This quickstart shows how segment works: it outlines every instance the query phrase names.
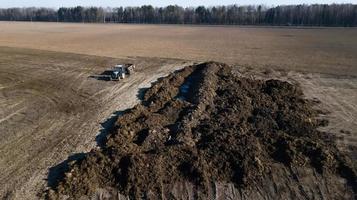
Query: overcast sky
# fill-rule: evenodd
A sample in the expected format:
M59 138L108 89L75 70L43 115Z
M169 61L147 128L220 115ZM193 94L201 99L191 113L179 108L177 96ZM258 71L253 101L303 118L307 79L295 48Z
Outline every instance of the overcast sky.
M308 4L317 3L352 3L356 4L357 0L294 0L242 0L238 1L228 0L189 0L183 1L175 0L173 1L163 0L103 0L0 0L0 7L6 8L11 7L29 7L33 6L38 7L47 7L56 8L64 6L65 7L70 7L79 5L82 6L98 6L107 7L130 6L150 5L157 6L164 6L176 4L184 7L191 6L206 5L204 6L223 5L227 5L236 4L240 5L257 4L273 5L292 4L300 4L304 3Z

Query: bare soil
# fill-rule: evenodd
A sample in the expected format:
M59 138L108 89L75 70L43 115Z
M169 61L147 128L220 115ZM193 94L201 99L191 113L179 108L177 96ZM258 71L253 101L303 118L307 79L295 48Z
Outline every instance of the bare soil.
M220 61L229 64L290 70L346 75L357 75L356 69L357 57L357 28L296 28L229 26L190 26L168 25L96 24L64 23L37 23L15 22L0 22L0 46L16 47L46 50L123 58L132 56L170 58L174 58L204 62L208 60Z
M119 198L124 196L134 199L185 199L189 198L200 199L225 199L229 197L236 199L351 199L356 198L357 187L357 169L355 161L337 147L334 135L320 131L319 127L328 125L328 121L319 117L326 112L317 108L319 101L305 98L300 86L283 81L271 79L267 80L257 80L235 74L228 65L217 63L206 63L185 68L160 80L146 91L142 102L119 117L101 149L96 148L77 161L71 163L62 181L46 194L49 199L63 198L78 199L90 198L96 195L101 198ZM223 184L232 184L224 189Z

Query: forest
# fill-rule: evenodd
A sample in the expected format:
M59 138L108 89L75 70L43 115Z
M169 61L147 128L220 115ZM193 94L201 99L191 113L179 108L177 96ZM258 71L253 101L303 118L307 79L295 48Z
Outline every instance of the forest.
M309 5L303 4L301 5L288 5L271 7L263 5L252 5L242 6L236 5L204 7L205 6L191 7L183 7L175 5L171 5L166 7L154 7L150 5L144 5L140 7L123 7L113 8L91 7L82 7L80 6L68 8L63 7L58 9L28 7L30 8L12 8L0 9L0 21L36 21L59 22L105 23L127 23L160 24L196 24L219 25L254 25L303 26L334 26L351 27L357 25L357 5L353 4L315 4Z

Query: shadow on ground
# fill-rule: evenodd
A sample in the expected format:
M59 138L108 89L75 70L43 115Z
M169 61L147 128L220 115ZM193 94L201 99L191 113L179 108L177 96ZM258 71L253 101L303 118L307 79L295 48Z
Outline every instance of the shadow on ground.
M127 109L122 111L117 111L112 114L110 118L108 118L105 122L101 123L101 127L102 127L100 131L97 135L95 139L97 143L97 145L101 148L103 148L106 142L108 134L115 129L115 122L117 121L118 117L124 114L130 110L131 109Z
M46 185L51 188L55 188L62 179L63 181L64 175L64 173L68 171L69 169L70 163L76 162L76 161L84 159L85 155L85 153L76 153L78 154L74 154L68 157L68 159L55 166L50 168L49 171L47 179L48 184Z
M108 77L106 77L98 75L91 75L89 76L88 77L88 78L92 78L97 80L106 81L110 81L110 78Z
M143 101L144 99L145 94L147 90L151 88L151 87L165 78L167 77L161 77L159 78L155 81L150 83L152 84L149 87L141 88L138 89L138 92L136 96L140 101ZM175 73L181 70L177 70L173 73Z
M111 81L111 77L113 73L111 70L106 70L101 73L96 75L90 75L89 78L93 78L97 80L107 81Z

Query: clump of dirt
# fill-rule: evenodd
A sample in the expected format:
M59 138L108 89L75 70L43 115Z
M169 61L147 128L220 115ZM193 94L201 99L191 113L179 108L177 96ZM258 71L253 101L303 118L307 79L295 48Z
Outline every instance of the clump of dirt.
M245 191L265 191L267 180L276 177L275 182L287 180L291 185L282 186L295 197L310 198L309 193L304 190L303 172L313 170L317 180L324 180L320 184L327 188L322 191L317 188L324 197L356 197L356 169L353 162L338 151L331 137L319 131L318 127L327 123L318 119L318 111L313 109L314 102L305 99L299 86L277 80L257 80L233 75L229 66L211 62L185 68L162 79L152 86L145 94L143 102L118 118L113 132L109 135L103 148L93 150L82 160L73 165L59 185L48 193L49 198L57 198L64 194L74 199L95 194L101 188L109 188L134 199L173 198L172 188L178 183L189 182L194 185L197 191L195 198L209 199L212 183L233 183L235 187ZM340 177L347 182L338 185L333 181ZM275 193L274 198L285 198ZM300 189L294 190L294 184Z

